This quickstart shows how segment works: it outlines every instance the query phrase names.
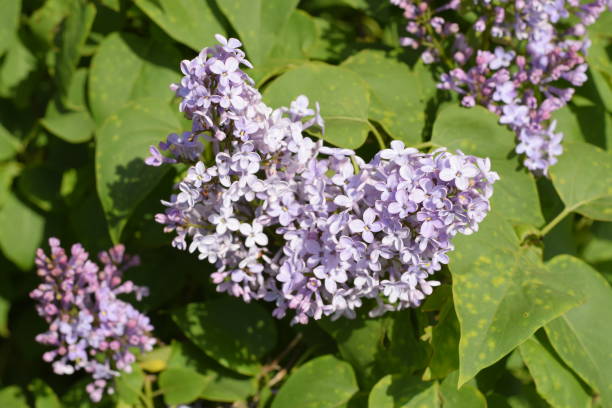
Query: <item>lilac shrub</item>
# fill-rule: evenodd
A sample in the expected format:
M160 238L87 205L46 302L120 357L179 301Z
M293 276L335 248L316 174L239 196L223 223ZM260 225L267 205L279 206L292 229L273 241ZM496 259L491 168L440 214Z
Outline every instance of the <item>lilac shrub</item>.
M180 63L184 78L172 88L181 100L180 109L193 123L192 131L170 137L152 148L147 164L157 166L167 163L185 163L190 166L169 200L162 202L167 210L155 217L167 232L174 232L173 247L194 253L216 266L212 279L218 290L245 300L260 299L275 303L274 316L281 318L291 311L293 323L307 323L310 318L354 316L356 309L365 305L364 299L372 299L369 315L377 316L389 311L418 306L439 282L430 277L448 262L448 252L453 249L452 239L457 233L468 234L474 232L489 210L493 184L498 177L490 168L490 160L439 149L431 153L422 153L396 140L366 163L351 150L324 146L322 140L313 140L305 133L324 132L318 104L311 108L307 96L300 96L287 107L272 109L262 102L262 97L240 65L250 66L237 40L216 36L221 45L204 49L195 59ZM215 157L208 165L201 159L205 143L210 143Z
M156 341L151 334L153 328L148 318L129 304L119 299L117 295L134 293L138 301L148 293L146 288L136 286L130 281L121 282L124 270L139 264L139 258L127 256L122 245L116 245L107 252L100 252L99 257L102 267L89 260L89 256L80 244L72 245L70 256L61 248L59 239L51 238L49 242L52 251L49 258L42 249L38 249L36 260L37 272L44 282L29 294L37 303L37 310L50 326L48 331L37 336L35 341L55 348L43 354L43 359L52 364L54 372L61 375L70 375L79 370L84 370L93 377L93 381L85 388L94 402L100 401L105 392L112 393L114 388L108 383L122 371L129 372L135 359L134 350L151 351Z
M401 39L402 45L416 49L423 49L422 58L426 64L439 63L444 71L440 79L439 88L460 93L462 106L482 105L500 117L500 123L506 125L517 134L516 152L524 156L524 165L535 174L546 175L549 167L555 164L563 150L561 144L563 134L556 131L552 113L567 104L574 94L574 87L579 87L587 80L585 55L590 43L586 35L586 27L595 22L601 13L612 4L609 0L582 2L578 0L526 0L504 1L481 0L467 1L452 0L440 6L432 1L390 0L402 9L407 20L406 30L409 35ZM470 25L459 16L476 15L474 23Z

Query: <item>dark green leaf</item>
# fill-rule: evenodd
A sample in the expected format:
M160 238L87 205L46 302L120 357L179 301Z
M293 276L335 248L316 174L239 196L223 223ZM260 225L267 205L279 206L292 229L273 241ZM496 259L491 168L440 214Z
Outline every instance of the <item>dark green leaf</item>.
M326 355L309 361L290 375L272 402L271 408L324 408L339 407L346 403L358 389L354 373L350 365L330 355Z
M10 98L17 97L18 88L36 68L36 58L24 43L18 38L13 41L4 58L4 62L0 67L0 96Z
M550 175L556 190L566 206L564 212L574 211L591 218L601 220L612 221L612 154L586 143L567 143L564 147L564 152L559 158L559 162L550 169Z
M189 368L195 370L208 379L206 388L201 393L202 398L212 401L231 402L239 400L245 400L251 395L255 394L257 390L256 382L255 378L240 375L223 367L207 356L199 349L189 343L184 343L174 342L172 345L172 352L168 362L168 368Z
M10 304L9 300L4 297L0 295L0 337L8 337L9 335L8 321L8 317L10 309Z
M256 66L265 60L273 46L279 38L278 33L282 32L299 0L233 0L217 2L220 8L238 33L245 47L249 60Z
M44 211L49 211L58 204L60 197L60 189L62 174L50 167L41 165L25 168L18 178L17 185L21 193L31 202Z
M459 367L458 349L460 334L460 328L452 300L451 298L446 301L439 314L438 323L433 327L431 343L433 351L431 359L428 366L430 377L436 379L443 378L451 372L455 370Z
M16 196L10 195L6 200L3 207L0 210L0 244L5 256L23 270L28 270L33 266L34 262L35 251L39 246L43 237L44 229L44 218L19 200Z
M319 63L308 63L287 72L271 83L264 93L264 100L275 108L287 106L301 94L307 95L313 107L316 101L321 104L321 113L325 122L325 131L323 139L336 146L347 148L357 148L365 142L369 130L368 117L369 97L366 85L357 74L345 68Z
M414 376L403 374L389 375L381 379L372 389L369 396L368 405L369 408L436 408L440 406L438 395L438 389L439 387L437 382L425 382Z
M426 67L422 63L418 63L411 69L405 64L381 51L371 50L364 50L346 60L342 65L352 70L360 75L369 86L371 99L369 117L380 123L391 136L412 145L419 143L425 122L425 112L428 100L435 95L436 89L435 83Z
M39 379L35 379L28 387L29 391L34 395L35 403L35 408L61 408L62 406L57 396L51 387L49 387L46 383Z
M174 320L188 337L209 356L228 368L247 375L256 375L259 371L260 359L275 347L277 335L275 323L268 312L256 303L248 304L229 297L224 297L201 303L194 303L173 313Z
M218 33L225 34L226 30L219 21L220 14L214 1L208 0L135 0L136 4L158 25L172 38L189 46L198 52L204 47L213 45L216 41L213 36Z
M501 179L494 184L494 193L491 204L503 217L513 221L540 226L544 221L540 209L539 201L534 177L528 171L517 169L519 164L516 158L508 159L509 155L514 151L515 137L513 133L497 123L497 116L480 107L468 109L453 105L447 107L440 112L434 124L432 141L438 145L446 147L451 151L459 149L465 153L492 159L492 170L497 171Z
M172 92L168 89L169 85L179 79L179 67L180 55L173 45L169 43L146 39L125 33L113 33L103 41L92 61L89 80L89 99L94 119L99 124L112 113L123 106L129 101L140 98L149 97L157 99L157 103L170 101L173 96Z
M70 12L72 4L72 1L60 0L46 0L43 5L43 6L33 12L29 19L29 26L32 31L39 39L43 41L49 46L51 46L58 30L58 27L62 21Z
M519 346L519 350L524 361L534 379L539 394L543 397L555 408L587 408L591 406L591 398L585 391L579 382L570 371L563 366L536 338L532 337Z
M588 294L585 304L569 311L560 317L552 321L545 326L549 339L555 350L568 365L583 379L597 391L601 394L602 403L604 407L612 406L612 384L610 380L612 376L612 328L606 311L612 310L612 290L604 278L584 262L571 256L561 255L548 262L549 269L554 272L556 276L570 276L576 291L581 290Z
M168 167L152 167L145 164L143 159L149 155L149 145L155 145L170 133L180 132L180 124L177 117L168 105L156 99L141 99L128 104L122 109L110 116L96 133L96 175L98 192L109 226L109 231L114 242L118 242L124 227L133 210L140 202L160 181Z
M461 330L459 349L460 372L459 385L463 384L481 370L497 361L533 334L537 329L580 303L584 298L584 294L577 290L574 281L547 268L541 261L541 254L536 248L521 246L512 227L494 211L487 216L477 233L469 236L459 236L455 238L456 249L451 255L450 269L453 277L453 296Z

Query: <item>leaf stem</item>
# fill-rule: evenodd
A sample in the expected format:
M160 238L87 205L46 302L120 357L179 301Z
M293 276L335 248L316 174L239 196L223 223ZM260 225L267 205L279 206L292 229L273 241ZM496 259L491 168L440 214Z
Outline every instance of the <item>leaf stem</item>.
M381 150L383 150L387 148L384 140L381 134L380 133L372 123L368 120L367 122L378 143Z
M546 235L558 224L568 215L572 212L571 209L565 208L559 213L559 214L540 230L540 236L543 236L542 237Z

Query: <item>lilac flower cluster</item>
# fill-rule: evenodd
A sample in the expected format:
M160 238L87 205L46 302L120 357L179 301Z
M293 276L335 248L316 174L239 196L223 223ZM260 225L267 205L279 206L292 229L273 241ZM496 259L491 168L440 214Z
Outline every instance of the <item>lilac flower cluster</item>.
M89 260L89 256L80 244L72 245L70 256L60 247L59 239L50 238L51 254L48 258L42 249L38 249L36 261L37 273L44 281L29 294L37 303L37 311L50 325L49 330L35 337L39 343L55 347L43 355L44 360L51 363L56 374L69 375L81 369L92 375L94 381L85 388L94 402L100 401L105 391L112 394L113 388L108 382L123 371L130 372L135 358L133 350L150 351L156 341L150 334L153 329L148 318L129 304L117 298L118 295L134 293L138 300L147 293L147 289L135 285L130 281L121 282L124 270L140 263L138 258L125 255L123 245L118 245L98 255L102 268Z
M566 105L574 93L574 87L579 87L587 80L585 54L590 42L586 35L586 26L595 22L600 14L612 5L611 0L593 0L587 3L576 0L482 0L466 1L452 0L438 7L431 0L389 0L394 4L402 8L407 22L406 29L409 35L401 40L402 45L416 49L423 47L422 59L426 63L440 62L446 72L441 75L440 88L455 91L462 96L462 105L468 107L480 104L500 116L500 123L509 126L517 135L516 153L524 155L524 165L536 174L546 175L548 168L556 162L563 150L561 144L563 134L555 131L555 121L551 119L552 112ZM479 16L472 25L464 21L462 16L471 15ZM464 31L460 27L470 27Z
M292 310L293 323L307 323L310 318L353 316L365 299L372 299L370 315L416 306L440 283L429 278L448 261L447 253L453 249L451 241L456 233L471 234L488 213L493 184L498 177L490 168L490 160L438 150L432 153L422 153L396 140L367 164L350 150L328 147L304 134L324 130L318 107L311 110L307 96L300 96L287 107L274 110L265 105L250 79L239 67L240 63L248 66L238 40L216 36L222 45L203 50L196 59L181 63L184 79L172 88L181 99L180 109L193 121L193 130L182 135L170 135L167 141L151 148L150 165L180 162L192 164L169 201L161 201L168 209L155 217L167 232L176 232L172 246L195 253L217 266L212 278L218 290L249 301L260 298L275 303L274 315L280 319ZM213 162L206 164L199 158L207 141L216 155Z

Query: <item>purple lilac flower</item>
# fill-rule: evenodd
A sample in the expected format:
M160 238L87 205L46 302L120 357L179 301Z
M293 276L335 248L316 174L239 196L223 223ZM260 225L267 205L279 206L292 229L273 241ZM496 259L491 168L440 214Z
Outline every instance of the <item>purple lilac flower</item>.
M509 126L516 134L518 143L515 151L524 156L524 165L536 174L546 175L550 166L555 164L563 150L561 146L563 134L551 131L551 114L567 104L574 92L573 87L580 87L587 79L585 53L591 43L586 36L586 26L594 23L601 13L612 6L610 0L527 0L495 1L487 0L461 1L453 0L441 5L430 0L389 0L393 4L403 9L408 37L401 39L400 44L414 49L423 48L422 58L425 63L438 63L443 70L438 87L460 93L463 107L472 107L479 104L500 116L500 123ZM468 14L480 15L473 26L473 32L463 33L458 32L459 17Z
M166 212L155 217L167 232L176 231L174 246L197 254L217 266L212 278L218 290L246 300L261 299L275 304L273 315L279 319L291 312L293 323L306 324L308 319L354 317L356 309L373 303L372 316L419 305L439 283L430 277L448 261L447 253L453 249L451 240L457 233L471 234L488 212L493 183L498 179L488 160L440 149L430 153L422 153L396 140L367 164L350 150L328 147L304 134L322 132L323 123L317 104L313 110L307 97L300 96L287 107L272 109L263 103L251 80L233 61L249 66L236 40L221 37L219 46L204 49L198 57L181 65L186 76L172 88L182 100L180 107L193 124L192 132L159 145L169 157L155 159L153 164L174 160L192 164L184 179L177 184L175 194L165 202ZM207 162L201 157L203 139L210 142L216 158ZM240 98L245 104L223 103L229 95ZM206 106L200 102L200 94L215 95Z
M149 292L146 288L136 286L130 281L122 281L123 271L140 263L138 257L126 256L123 245L117 245L108 251L99 253L100 267L90 260L88 254L80 244L72 245L70 256L61 248L59 239L50 238L51 256L47 256L42 249L38 249L36 261L37 273L44 281L29 294L37 303L37 311L50 325L49 330L35 337L39 343L55 347L43 355L43 359L52 364L54 372L61 375L70 375L79 370L84 370L92 376L93 381L85 387L92 400L98 403L106 392L111 394L114 390L109 382L123 371L129 373L135 359L134 350L151 351L156 341L151 335L153 328L148 318L129 304L119 299L117 295L134 293L138 301Z

